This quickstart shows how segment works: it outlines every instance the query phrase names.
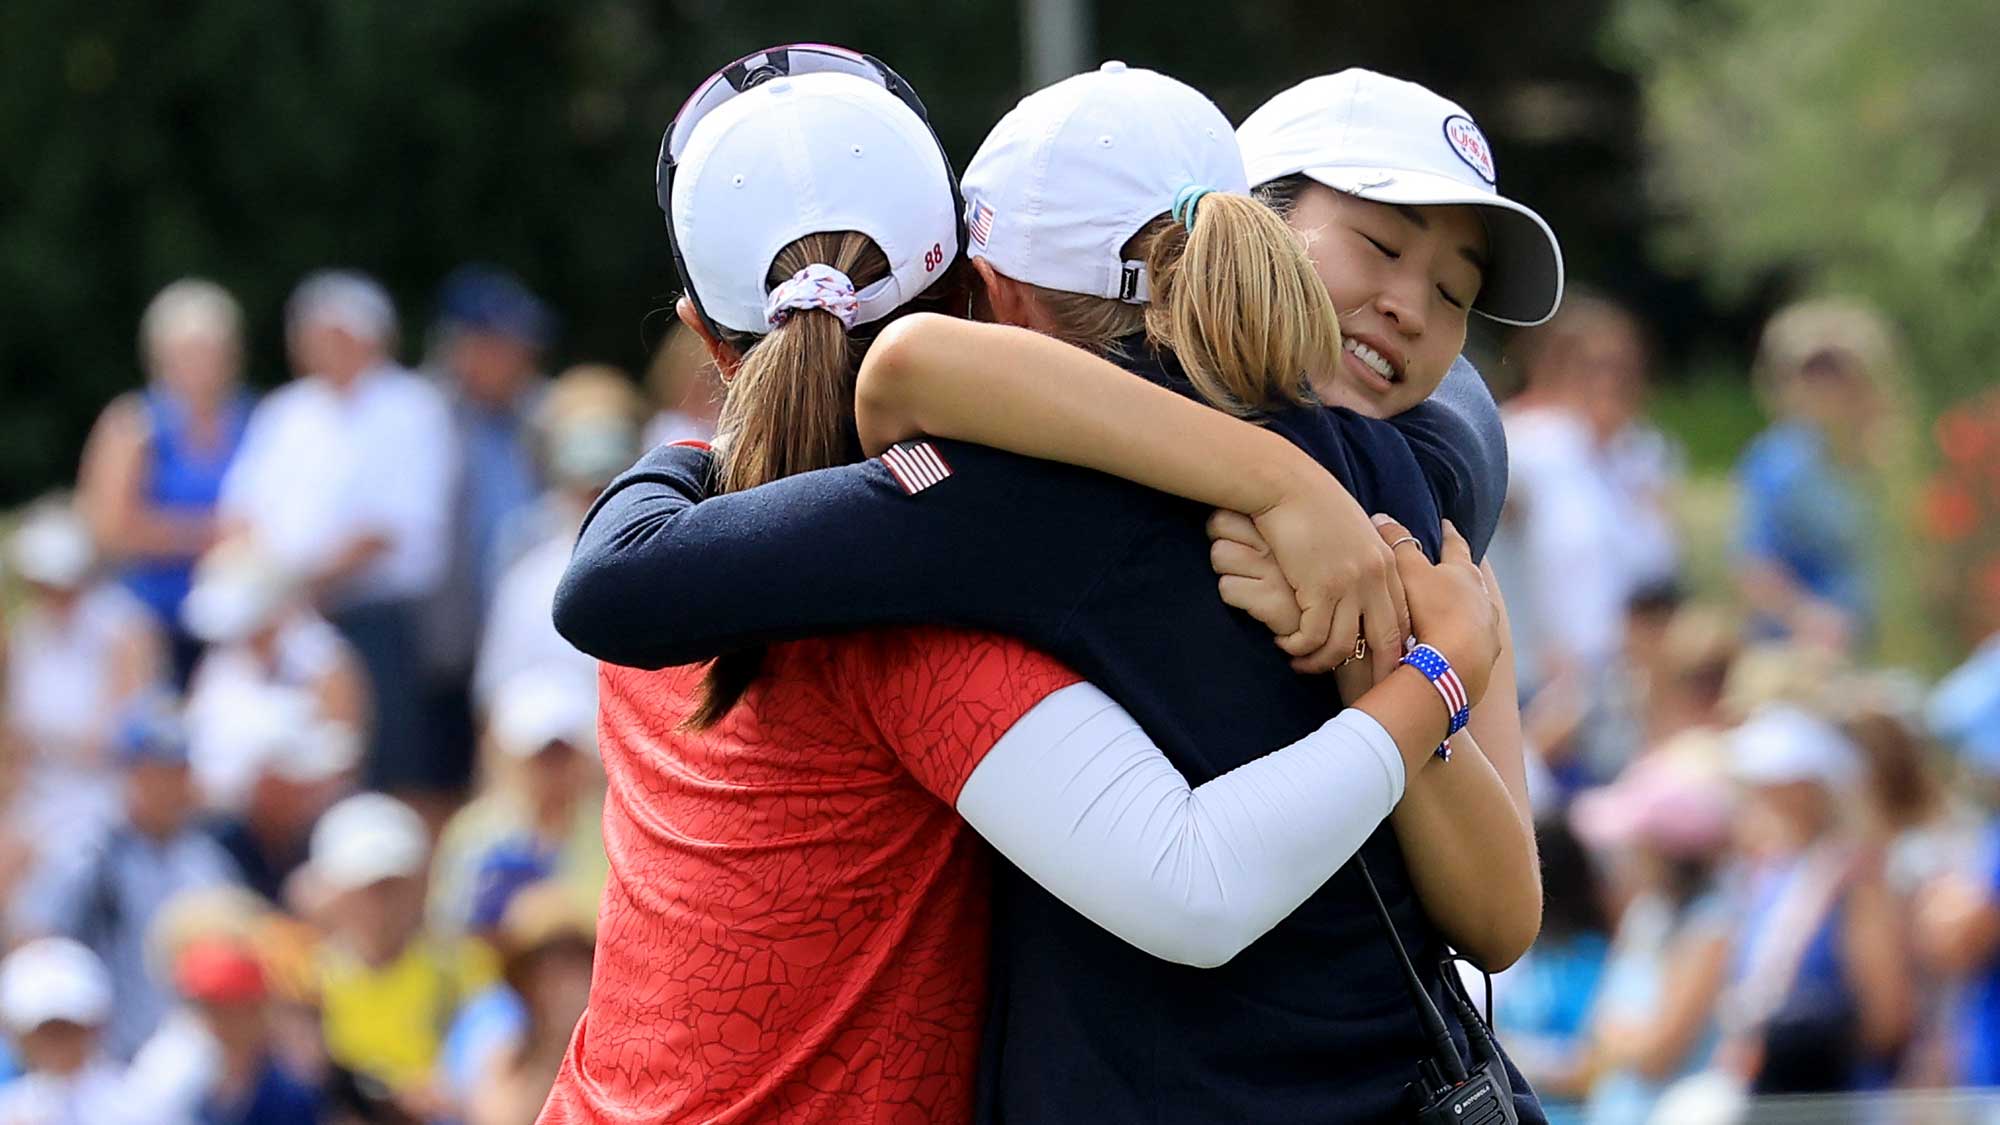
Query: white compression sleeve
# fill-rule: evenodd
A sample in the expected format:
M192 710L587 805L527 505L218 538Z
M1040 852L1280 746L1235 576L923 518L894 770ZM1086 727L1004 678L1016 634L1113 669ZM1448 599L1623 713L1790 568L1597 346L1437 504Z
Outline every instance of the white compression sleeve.
M1403 760L1384 727L1364 712L1349 708L1300 741L1193 788L1125 710L1091 684L1075 684L1047 696L1001 737L969 776L956 802L959 813L1006 857L1072 908L1122 939L1162 959L1203 967L1223 964L1299 906L1357 850L1399 801L1405 782Z

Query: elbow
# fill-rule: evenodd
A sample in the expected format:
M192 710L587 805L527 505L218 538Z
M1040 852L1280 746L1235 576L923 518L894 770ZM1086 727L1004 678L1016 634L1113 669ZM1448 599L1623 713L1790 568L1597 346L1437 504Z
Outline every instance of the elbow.
M1495 912L1480 930L1462 942L1454 942L1461 954L1479 969L1488 973L1498 973L1512 966L1524 956L1537 940L1542 922L1542 905L1538 888L1533 896L1523 896L1523 901Z
M1234 915L1221 901L1192 904L1184 902L1161 903L1152 916L1168 923L1169 929L1150 942L1134 943L1156 957L1193 968L1212 969L1226 965L1264 933L1270 927L1253 925L1249 920Z
M552 605L552 622L558 634L575 649L605 663L634 667L659 667L643 662L629 646L625 631L616 626L621 619L614 588L619 584L611 577L579 565L574 559L560 581Z
M910 392L913 373L926 365L923 357L935 328L932 322L941 319L939 314L917 313L897 319L885 327L870 346L856 378L856 416L865 450L874 455L896 442L922 434L920 422L914 415Z

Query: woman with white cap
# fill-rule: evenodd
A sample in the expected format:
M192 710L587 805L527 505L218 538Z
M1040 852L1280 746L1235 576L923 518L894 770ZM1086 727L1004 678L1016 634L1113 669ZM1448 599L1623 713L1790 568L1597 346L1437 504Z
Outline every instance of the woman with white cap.
M776 645L749 659L652 673L608 667L600 688L611 864L594 992L544 1120L596 1119L599 1114L754 1115L841 1121L898 1111L940 1121L968 1116L984 916L967 837L945 803L1090 922L1159 956L1199 966L1226 961L1311 893L1386 815L1403 774L1421 767L1449 726L1439 691L1480 692L1479 668L1411 667L1335 718L1324 694L1300 690L1279 704L1287 723L1212 724L1182 741L1295 745L1193 788L1117 705L1050 658L997 636L926 629ZM661 191L690 293L682 306L731 380L717 475L729 490L855 459L850 379L872 326L939 285L959 242L950 170L902 82L875 61L825 47L765 51L730 67L690 99L663 146ZM1210 598L1200 525L1127 486L1021 461L1068 478L1065 494L1045 493L1054 521L1100 517L1127 555L1145 531L1177 526L1175 574L1212 608L1200 625L1148 640L1117 629L1172 602L1134 570L1129 607L1079 628L1074 656L1103 640L1121 651L1093 663L1130 681L1156 644L1217 659L1210 687L1227 697L1246 676L1280 688L1284 657ZM1188 250L1110 260L1110 284L1211 284L1171 270L1206 247L1223 261L1294 259L1293 299L1268 313L1278 324L1323 301L1280 227L1256 248L1231 221L1263 222L1247 201L1222 203L1204 219L1188 198L1156 236ZM1459 542L1445 568L1403 559L1413 607L1464 664L1490 659L1485 597ZM1242 352L1266 341L1188 341L1198 378L1247 405L1272 402ZM951 472L929 447L874 471L908 498ZM1149 112L1163 136L1198 94L1152 84L1172 97ZM1184 147L1234 150L1228 131L1197 118ZM1077 582L1129 560L1086 555L1053 580ZM1184 174L1132 217L1136 225L1172 208ZM1234 273L1202 298L1240 297L1247 274ZM586 597L559 610L559 622L594 611ZM1216 760L1249 759L1235 747L1209 746ZM1294 320L1286 346L1312 336ZM1124 953L1131 966L1169 964Z
M0 741L8 742L26 768L7 825L32 843L108 825L119 809L119 797L108 750L123 708L159 682L165 671L165 645L149 612L124 588L98 579L98 558L85 520L63 498L47 498L32 505L8 538L8 569L25 584L26 597L8 616L4 692L0 694Z
M92 1115L110 1109L118 1120L130 1120L117 1070L97 1047L97 1035L112 1009L112 992L108 974L100 960L84 946L68 938L50 937L25 943L0 962L0 1014L27 1073L0 1088L0 1120L18 1121L62 1120L56 1115L69 1111L71 1120L100 1120Z
M1276 96L1239 130L1251 184L1299 230L1347 329L1340 357L1313 369L1320 399L1370 417L1390 417L1422 471L1403 483L1426 486L1440 509L1463 525L1478 554L1494 528L1505 487L1505 447L1490 396L1459 356L1473 310L1502 323L1534 323L1553 315L1563 288L1560 249L1540 216L1495 191L1491 150L1463 108L1417 85L1356 69L1305 82ZM1239 424L1128 375L1108 361L1015 328L916 315L891 326L860 366L857 387L859 437L875 453L920 434L954 437L1099 469L1218 507L1216 557L1224 598L1271 625L1305 672L1346 665L1348 698L1393 665L1402 630L1389 587L1370 588L1368 518L1350 499L1326 492L1320 466L1274 434ZM967 173L973 260L1001 318L1101 350L1114 342L1102 325L1137 328L1143 306L1118 304L1127 262L1129 144L1098 181L1072 167L1059 183L1042 171L1011 174L1012 156L1043 135L1032 122L998 127ZM1417 870L1429 908L1459 948L1496 967L1513 960L1537 910L1525 775L1510 664L1505 688L1474 720L1497 776L1420 786L1399 809L1397 830L1418 843ZM603 657L641 662L708 655L760 629L803 628L797 604L811 599L846 611L820 619L828 626L872 622L847 589L790 561L739 554L737 532L822 544L824 525L850 522L853 514L821 497L799 506L773 500L715 510L712 520L660 536L650 565L698 575L703 586L769 601L763 612L740 613L737 598L658 604L618 620L616 637L572 637ZM1113 135L1071 129L1082 152ZM1520 846L1492 848L1498 831ZM1113 249L1090 253L1110 233Z

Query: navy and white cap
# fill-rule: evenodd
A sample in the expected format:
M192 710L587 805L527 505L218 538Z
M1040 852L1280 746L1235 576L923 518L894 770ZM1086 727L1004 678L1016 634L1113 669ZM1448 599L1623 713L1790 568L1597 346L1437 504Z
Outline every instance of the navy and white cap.
M1201 92L1165 75L1113 61L1027 95L996 124L967 166L962 181L967 210L970 257L985 258L1006 277L1059 291L1140 302L1145 296L1137 263L1123 261L1122 248L1147 222L1172 210L1178 192L1191 186L1238 194L1248 191L1241 152L1225 115Z
M727 329L761 335L768 331L766 275L781 249L808 234L854 230L872 239L889 259L890 275L859 289L856 325L881 320L921 294L940 278L956 256L959 239L951 170L925 120L882 85L850 74L826 71L770 79L721 103L692 125L670 190L673 232L688 279L711 320Z
M1473 310L1505 324L1534 325L1550 319L1560 304L1565 273L1559 243L1549 225L1531 208L1498 194L1496 166L1490 143L1464 108L1422 86L1359 68L1306 80L1272 97L1238 127L1237 136L1253 186L1301 173L1333 189L1376 202L1399 205L1470 205L1481 209L1489 239L1490 263Z

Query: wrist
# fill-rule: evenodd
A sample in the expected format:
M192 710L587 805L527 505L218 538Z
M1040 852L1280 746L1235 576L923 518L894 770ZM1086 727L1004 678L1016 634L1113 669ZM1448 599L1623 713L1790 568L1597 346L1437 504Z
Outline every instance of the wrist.
M1449 739L1465 727L1470 717L1471 697L1448 656L1431 643L1419 643L1401 659L1402 666L1411 668L1427 679L1447 719L1446 736L1436 750L1440 758L1448 760L1450 754Z
M1250 456L1237 475L1247 489L1242 506L1235 507L1255 520L1262 517L1285 502L1308 494L1317 485L1323 485L1326 472L1319 464L1290 441L1268 429L1246 425Z

